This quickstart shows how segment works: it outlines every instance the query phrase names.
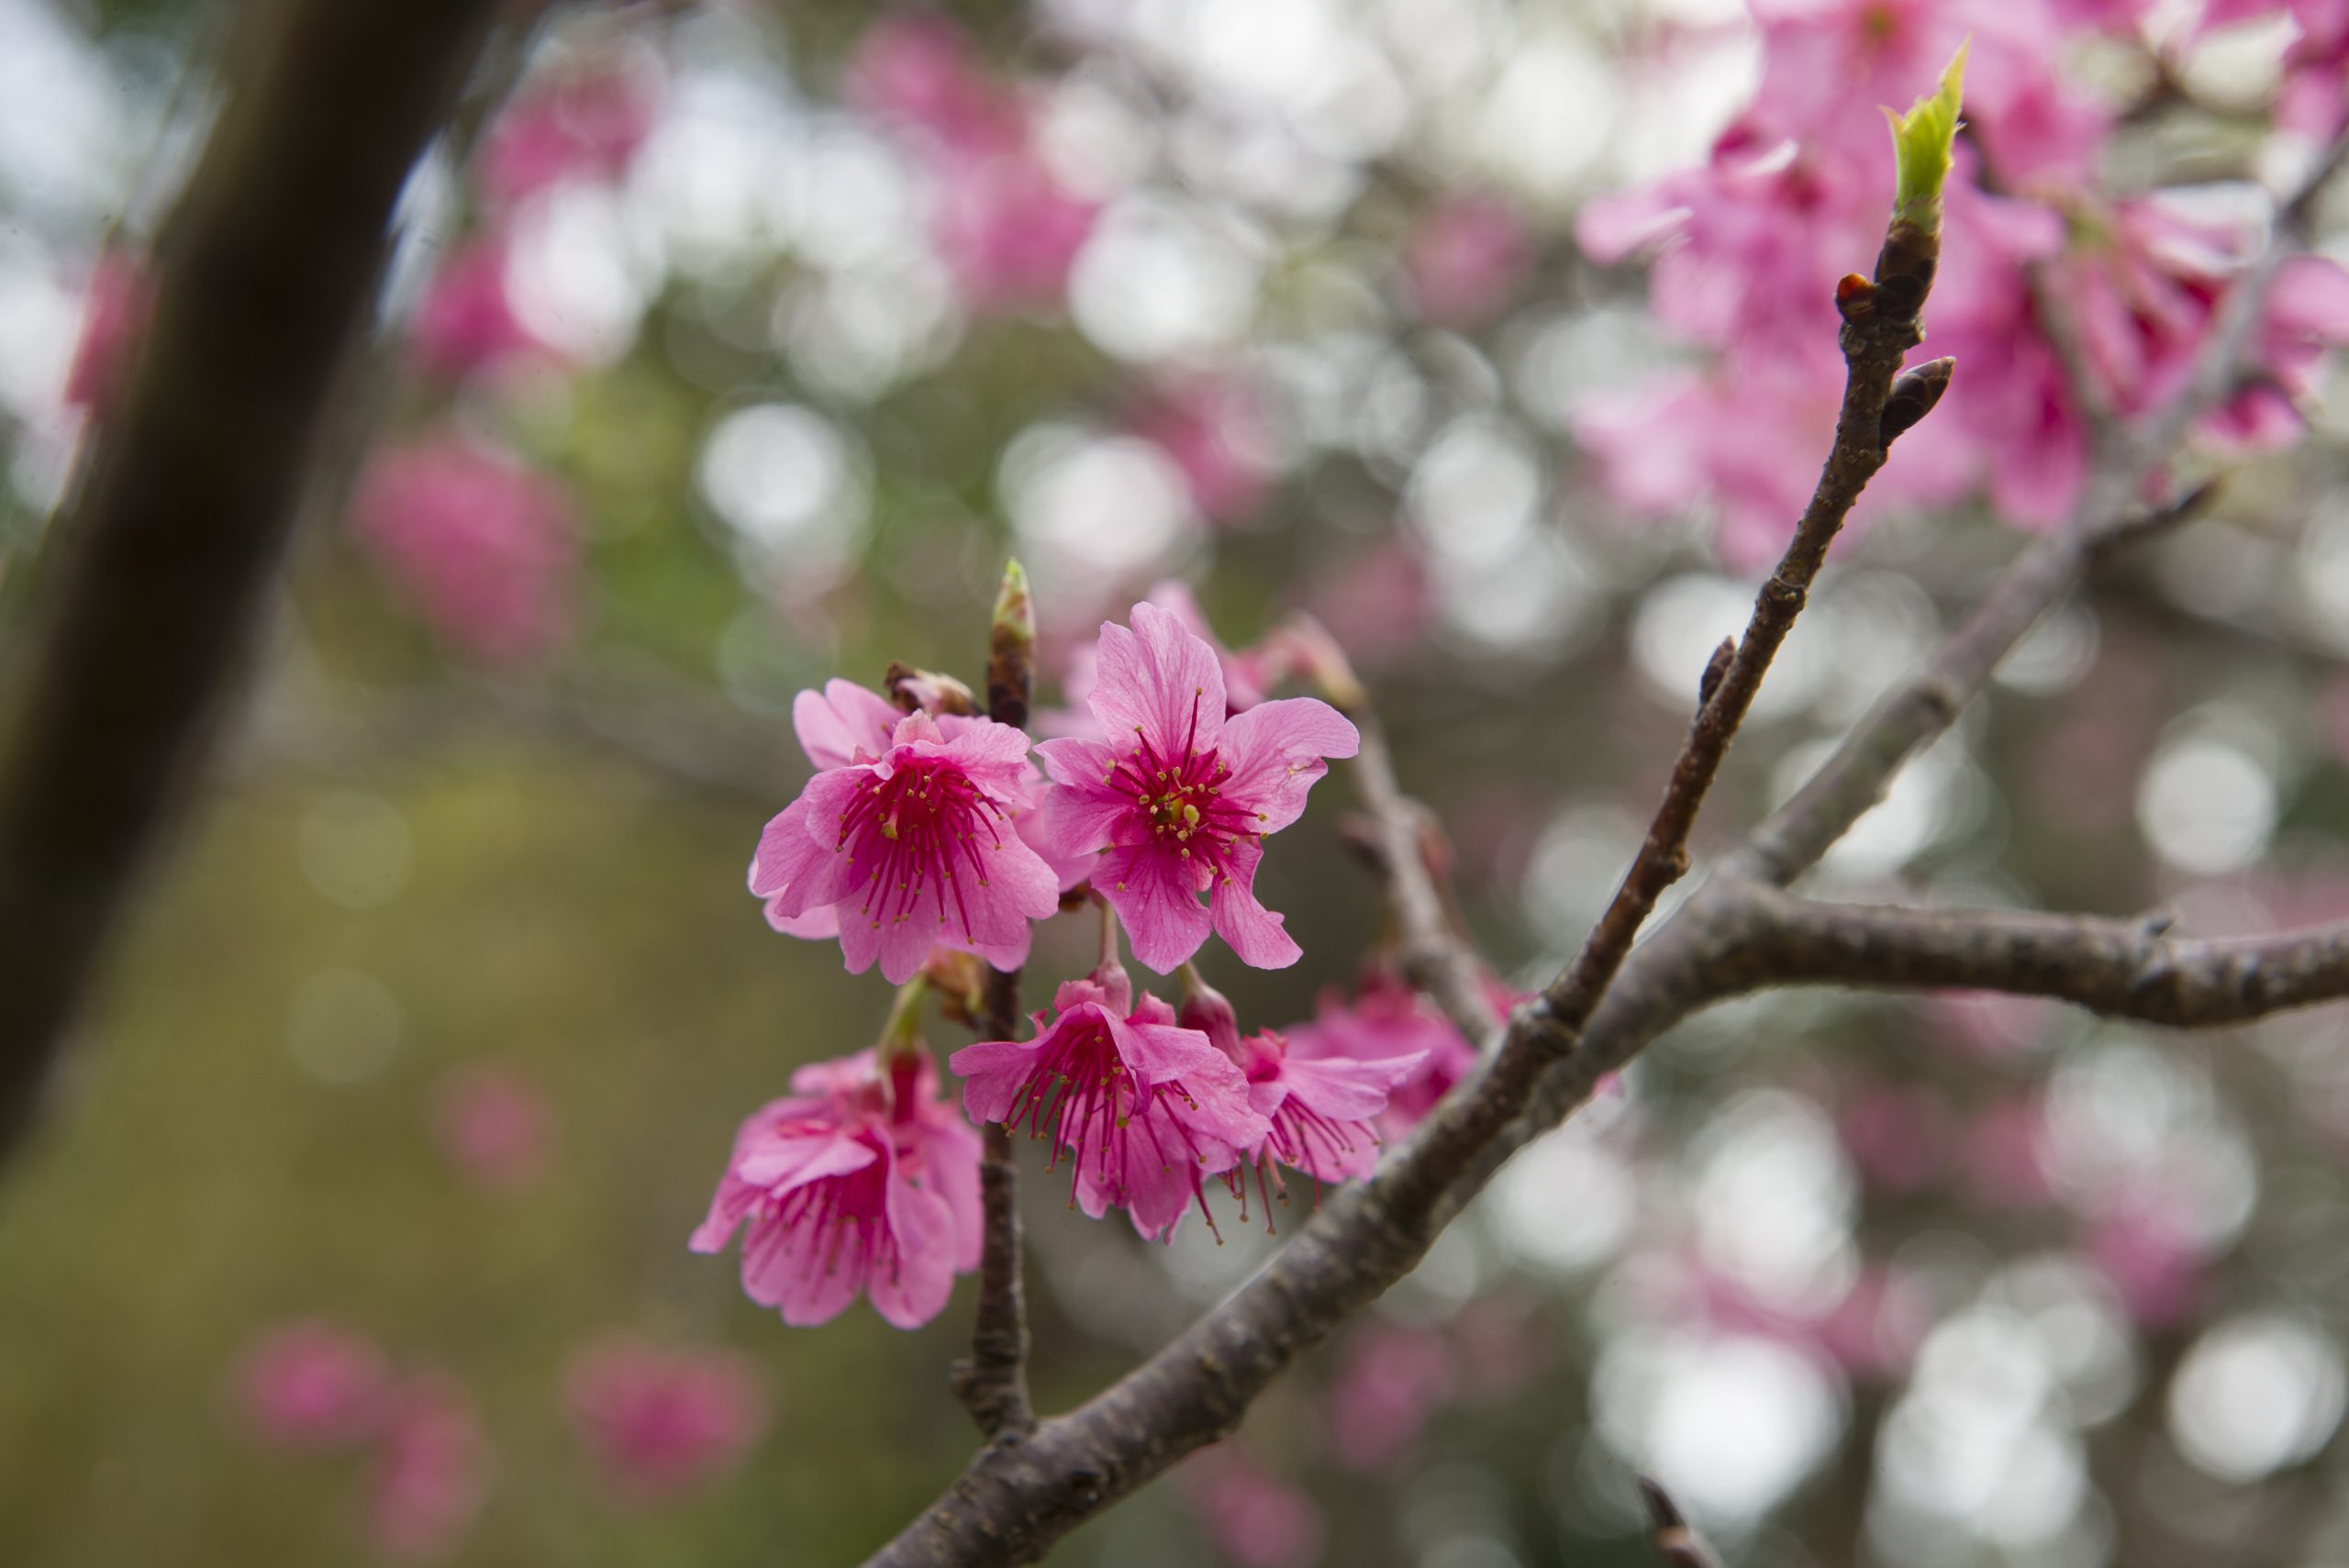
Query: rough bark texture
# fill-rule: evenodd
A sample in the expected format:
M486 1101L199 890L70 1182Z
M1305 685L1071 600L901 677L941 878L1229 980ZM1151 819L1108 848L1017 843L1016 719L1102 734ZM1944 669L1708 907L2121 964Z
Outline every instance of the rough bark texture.
M406 174L447 111L494 8L489 0L303 0L270 28L252 27L213 139L170 230L152 323L126 398L106 419L78 504L54 526L37 579L44 614L9 656L16 684L0 750L0 1152L25 1134L53 1059L144 860L187 795L252 636L301 492L324 408L381 272L392 208Z

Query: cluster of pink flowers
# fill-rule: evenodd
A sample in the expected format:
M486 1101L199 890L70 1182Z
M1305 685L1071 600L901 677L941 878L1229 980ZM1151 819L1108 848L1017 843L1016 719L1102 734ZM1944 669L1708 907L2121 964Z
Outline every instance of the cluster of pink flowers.
M385 573L418 607L442 639L466 656L487 665L513 665L539 658L561 642L573 627L578 558L577 529L570 502L559 484L508 450L469 432L451 428L373 453L357 482L350 506L350 525Z
M2032 267L2074 321L2083 358L2103 400L2124 414L2156 404L2181 385L2221 295L2261 240L2255 225L2210 217L2167 192L2112 200L2094 195L2087 180L2123 115L2060 69L2083 29L2134 36L2145 4L2079 5L2049 0L1757 0L1764 67L1753 101L1718 139L1705 166L1584 207L1575 230L1584 251L1600 263L1653 256L1651 307L1665 333L1716 358L1580 414L1576 429L1614 500L1634 512L1674 512L1708 498L1719 510L1723 554L1743 564L1776 552L1805 501L1841 395L1832 280L1872 258L1883 229L1891 154L1875 105L1905 103L1971 33L1965 94L1972 140L1962 140L1947 188L1943 253L1927 319L1932 352L1955 355L1961 369L1935 418L1903 439L1899 456L1870 493L1876 503L1948 504L1982 489L2000 514L2024 527L2048 527L2068 516L2086 477L2087 422L2030 285ZM2349 340L2349 276L2328 261L2306 260L2279 278L2261 340L2266 377L2207 423L2206 439L2267 447L2295 439L2321 346ZM2295 67L2287 123L2303 128L2339 120L2343 73ZM2295 61L2337 59L2349 13L2337 0L2291 6L2301 30ZM2285 11L2282 4L2210 6L2200 28Z
M861 39L843 82L846 99L897 132L931 174L933 239L966 305L979 313L1056 308L1063 297L1070 268L1094 227L1097 206L1069 189L1043 159L1034 139L1030 105L985 73L970 38L956 22L937 12L909 9L882 18Z
M770 1411L754 1371L742 1356L729 1351L665 1346L634 1334L615 1334L595 1340L573 1356L565 1373L565 1390L577 1431L604 1483L624 1500L640 1507L673 1500L735 1469L766 1429Z
M1096 1218L1122 1208L1141 1235L1163 1240L1194 1207L1213 1226L1208 1186L1219 1177L1246 1212L1250 1182L1267 1210L1286 1195L1281 1170L1331 1183L1369 1174L1382 1140L1408 1128L1474 1061L1474 1051L1437 1015L1375 982L1353 1006L1331 1001L1315 1025L1242 1034L1235 1010L1190 964L1212 933L1257 968L1293 964L1300 948L1252 890L1267 838L1301 816L1313 783L1360 744L1354 727L1328 702L1268 695L1277 681L1300 674L1343 694L1353 682L1334 644L1306 621L1290 626L1250 657L1217 646L1186 593L1162 590L1163 604L1136 604L1129 625L1105 624L1081 671L1082 731L1036 744L1023 729L957 711L964 695L935 678L892 681L903 706L844 680L799 695L793 721L816 776L763 833L748 881L776 930L840 943L848 967L907 986L886 1040L876 1049L799 1070L793 1092L745 1121L695 1249L714 1252L741 1229L744 1289L795 1324L825 1321L863 1293L890 1323L918 1325L942 1308L955 1275L978 1264L978 1135L937 1092L937 1072L916 1037L921 997L931 984L963 994L974 959L1008 972L1027 962L1033 922L1089 898L1102 906L1104 957L1088 976L1062 983L1028 1039L982 1040L953 1054L966 1113L1046 1143L1048 1169L1067 1157L1072 1204ZM1136 987L1116 955L1119 929L1144 967L1183 975L1183 1009Z

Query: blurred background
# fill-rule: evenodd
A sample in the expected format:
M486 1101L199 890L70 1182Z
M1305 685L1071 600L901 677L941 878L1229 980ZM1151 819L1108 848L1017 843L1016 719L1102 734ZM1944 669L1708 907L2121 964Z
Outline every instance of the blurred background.
M966 1338L970 1285L929 1329L899 1334L859 1307L823 1330L791 1330L742 1298L732 1262L685 1251L738 1124L804 1063L872 1043L887 988L766 928L740 880L760 828L806 777L786 718L796 690L903 661L980 679L988 606L1007 554L1035 578L1049 685L1099 619L1174 581L1237 649L1300 608L1326 624L1376 694L1405 782L1450 825L1464 912L1505 976L1531 986L1570 955L1626 864L1713 643L1734 628L1826 446L1827 399L1691 313L1708 256L1752 281L1788 247L1805 331L1836 273L1866 265L1890 184L1876 106L1927 90L1939 65L1799 84L1882 159L1825 213L1776 193L1647 270L1655 238L1711 199L1693 188L1815 25L1854 46L1974 21L1965 5L1759 3L1707 0L1050 0L941 11L638 0L504 38L407 194L379 331L320 475L250 702L84 1025L48 1129L0 1184L0 1557L22 1564L851 1562L896 1530L974 1445L943 1372ZM2315 1564L2349 1559L2343 1346L2349 1329L2349 1048L2335 1009L2190 1039L1997 998L1790 993L1720 1008L1668 1036L1572 1126L1521 1155L1406 1284L1255 1407L1241 1435L1072 1538L1054 1562L1478 1568L1647 1562L1631 1473L1652 1471L1739 1564ZM1837 893L2119 913L2169 906L2190 935L2258 931L2349 913L2349 531L2340 420L2300 363L2290 430L2233 442L2214 515L2119 566L2048 623L1815 877ZM217 110L228 12L179 0L0 0L0 562L36 547L136 350L147 253ZM2187 190L2205 238L2313 143L2291 95L2328 71L2319 11L2187 4L2047 7L2065 115L2003 119L1994 49L1977 131L2085 141L2076 162L1994 172L2061 219L2053 243L2126 304L2111 344L2192 338L2227 261L2123 240L2147 192ZM1903 448L1773 674L1698 836L1701 862L1783 795L2067 498L2060 450L2029 476L1978 411L1955 458ZM1081 1400L1243 1278L1278 1240L1230 1219L1157 1249L1028 1186L1039 1401ZM1260 889L1308 951L1286 973L1208 964L1253 1028L1339 1007L1379 932L1375 884L1344 849L1342 768L1266 862ZM1083 967L1090 927L1048 931L1031 973ZM1958 375L2042 343L2024 319ZM2059 398L2028 422L2077 442Z

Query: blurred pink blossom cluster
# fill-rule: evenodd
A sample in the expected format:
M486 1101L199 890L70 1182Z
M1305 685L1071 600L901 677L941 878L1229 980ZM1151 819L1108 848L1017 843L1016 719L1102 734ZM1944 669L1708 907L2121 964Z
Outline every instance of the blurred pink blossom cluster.
M2087 477L2088 418L2041 305L2050 299L2067 317L2095 397L2123 415L2158 405L2180 387L2224 290L2263 243L2263 222L2170 191L2107 197L2091 182L2127 111L2063 70L2085 31L2133 37L2148 4L2081 5L2048 0L1754 0L1764 63L1754 98L1717 139L1706 165L1584 206L1575 237L1599 263L1651 257L1650 306L1664 334L1701 355L1629 396L1584 407L1576 429L1614 501L1633 512L1673 513L1707 500L1718 510L1722 554L1744 565L1776 553L1807 499L1841 395L1833 281L1874 258L1893 190L1891 150L1876 105L1904 105L1970 34L1965 111L1968 124L1946 192L1943 254L1927 317L1928 354L1954 354L1958 373L1936 417L1909 434L1865 504L1950 504L1980 492L2014 524L2048 528L2069 515ZM2203 436L2238 447L2279 445L2296 438L2321 347L2349 339L2349 277L2329 261L2300 259L2277 280L2260 343L2266 374L2207 422ZM2284 123L2297 129L2340 117L2343 71L2296 74ZM2338 46L2349 8L2333 0L2292 6L2310 60ZM2200 27L2282 12L2282 5L2222 4L2208 9Z
M409 347L415 364L428 374L450 382L553 353L517 316L508 289L513 220L531 200L566 183L613 183L624 177L654 125L662 92L657 69L645 55L614 53L572 62L528 82L488 127L473 170L480 227L449 250L428 284L408 325Z
M1034 137L1032 106L1019 91L998 83L987 72L967 31L942 13L916 9L886 15L865 32L846 69L842 94L850 104L896 130L932 176L932 238L967 306L980 314L1054 309L1063 300L1071 266L1095 225L1097 204L1070 190L1042 156Z
M431 1366L395 1374L390 1360L377 1344L355 1331L319 1319L295 1319L265 1329L248 1346L236 1370L234 1390L239 1421L255 1440L278 1447L320 1453L365 1453L370 1461L364 1518L367 1539L379 1556L396 1561L433 1561L449 1555L463 1539L485 1496L493 1458L469 1395L451 1374Z
M447 643L474 661L493 666L524 663L547 653L569 634L574 622L578 559L577 530L571 504L558 484L507 450L452 425L373 452L356 484L350 506L351 528L390 580L406 595Z
M579 1435L603 1480L626 1500L641 1506L674 1499L734 1470L766 1429L770 1411L753 1369L744 1357L729 1351L668 1347L632 1334L614 1334L595 1340L572 1357L565 1376L566 1398Z
M554 1152L556 1128L554 1111L533 1081L511 1064L478 1062L451 1071L437 1085L433 1110L434 1130L444 1152L458 1170L485 1190L516 1191L532 1185L545 1175Z

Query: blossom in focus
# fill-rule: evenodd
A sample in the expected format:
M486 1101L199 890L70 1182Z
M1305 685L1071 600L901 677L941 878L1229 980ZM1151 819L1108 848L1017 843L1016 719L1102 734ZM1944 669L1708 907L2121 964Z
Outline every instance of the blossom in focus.
M600 1338L572 1356L563 1377L567 1403L576 1431L605 1481L629 1500L648 1504L670 1499L734 1470L767 1427L767 1404L751 1363L731 1351L664 1348L636 1336L621 1334Z
M950 1296L954 1274L976 1269L982 1241L978 1180L979 1136L938 1094L936 1066L918 1050L883 1058L871 1051L800 1068L791 1079L792 1095L765 1106L742 1124L707 1218L690 1239L692 1251L715 1254L742 1229L741 1277L746 1295L796 1327L823 1323L864 1293L885 1322L910 1329L936 1316Z
M1302 951L1252 892L1264 839L1301 816L1310 785L1327 772L1325 758L1354 756L1360 740L1354 727L1328 704L1310 698L1279 699L1227 717L1224 678L1214 651L1168 613L1144 602L1132 610L1132 629L1105 623L1099 647L1100 677L1087 703L1109 740L1066 738L1039 747L1053 785L1045 803L1042 830L1060 854L1100 853L1090 881L1126 924L1139 962L1165 973L1195 953L1212 929L1254 967L1285 967Z
M1421 318L1444 326L1469 327L1486 320L1503 308L1533 269L1533 240L1520 214L1500 198L1483 193L1456 193L1444 195L1421 217L1404 243L1402 261L1412 301Z
M445 1076L436 1089L433 1127L444 1153L462 1172L484 1188L511 1191L530 1185L547 1172L555 1141L554 1113L537 1085L511 1066L485 1062L460 1067Z
M384 1418L390 1383L390 1365L380 1347L363 1336L325 1320L306 1318L284 1322L262 1332L243 1351L234 1377L235 1398L243 1422L256 1436L282 1447L329 1450L354 1445L373 1434Z
M1061 984L1052 1009L1032 1015L1035 1034L1025 1041L983 1041L956 1052L950 1064L965 1081L964 1106L971 1118L1046 1140L1053 1166L1064 1150L1071 1157L1073 1199L1091 1218L1122 1207L1144 1237L1164 1239L1194 1202L1206 1213L1203 1179L1230 1171L1271 1134L1267 1118L1252 1105L1246 1077L1200 1030L1177 1027L1172 1007L1146 994L1136 999L1123 970L1110 964L1088 979Z
M491 1451L467 1392L447 1374L428 1373L409 1379L395 1395L376 1450L369 1490L368 1533L377 1552L400 1561L432 1561L449 1556L460 1544L484 1500L490 1477Z
M1339 1369L1327 1392L1325 1412L1332 1455L1345 1467L1364 1473L1391 1473L1418 1448L1431 1419L1457 1394L1457 1382L1449 1346L1438 1330L1374 1320L1356 1329L1346 1343Z
M502 110L488 130L479 157L478 174L484 194L494 205L507 208L554 184L572 179L611 181L624 174L652 128L661 99L657 81L634 59L627 61L603 61L530 84Z
M505 450L454 429L442 429L409 443L381 449L370 458L357 483L349 511L352 528L386 573L415 602L442 638L478 661L499 665L521 662L549 651L572 628L578 553L572 506L557 484Z
M892 984L910 979L935 944L973 951L1006 971L1025 962L1032 921L1056 912L1063 877L1019 832L1015 820L1030 808L1032 772L1026 732L980 717L898 712L885 697L850 683L834 679L822 692L804 691L794 703L794 728L818 772L796 799L766 825L750 869L749 884L777 930L809 939L839 938L850 972L862 973L876 962Z
M1278 1163L1329 1183L1366 1176L1375 1168L1380 1140L1375 1125L1396 1086L1418 1070L1424 1054L1413 1053L1366 1061L1338 1057L1292 1057L1284 1036L1270 1029L1241 1037L1231 1003L1186 967L1180 1024L1198 1030L1244 1073L1251 1105L1268 1120L1269 1133L1261 1144L1245 1151L1247 1164Z
M1376 973L1364 979L1351 1002L1334 986L1320 993L1315 1018L1284 1030L1290 1060L1341 1059L1372 1062L1406 1058L1415 1064L1394 1086L1376 1123L1384 1137L1396 1139L1418 1124L1453 1085L1474 1070L1476 1051L1432 1003L1397 977ZM1504 1014L1516 999L1503 995L1496 1003Z
M507 246L502 236L487 235L468 239L445 258L425 288L408 325L410 352L419 369L429 374L453 380L520 356L547 351L543 343L521 323L513 310L507 290Z
M1176 1472L1182 1494L1191 1502L1197 1525L1222 1559L1240 1568L1308 1568L1320 1560L1326 1530L1321 1512L1308 1492L1274 1474L1228 1440L1197 1454Z
M120 393L136 347L153 311L153 280L142 259L117 248L101 253L89 279L81 331L68 371L61 399L66 407L91 410L102 408Z

